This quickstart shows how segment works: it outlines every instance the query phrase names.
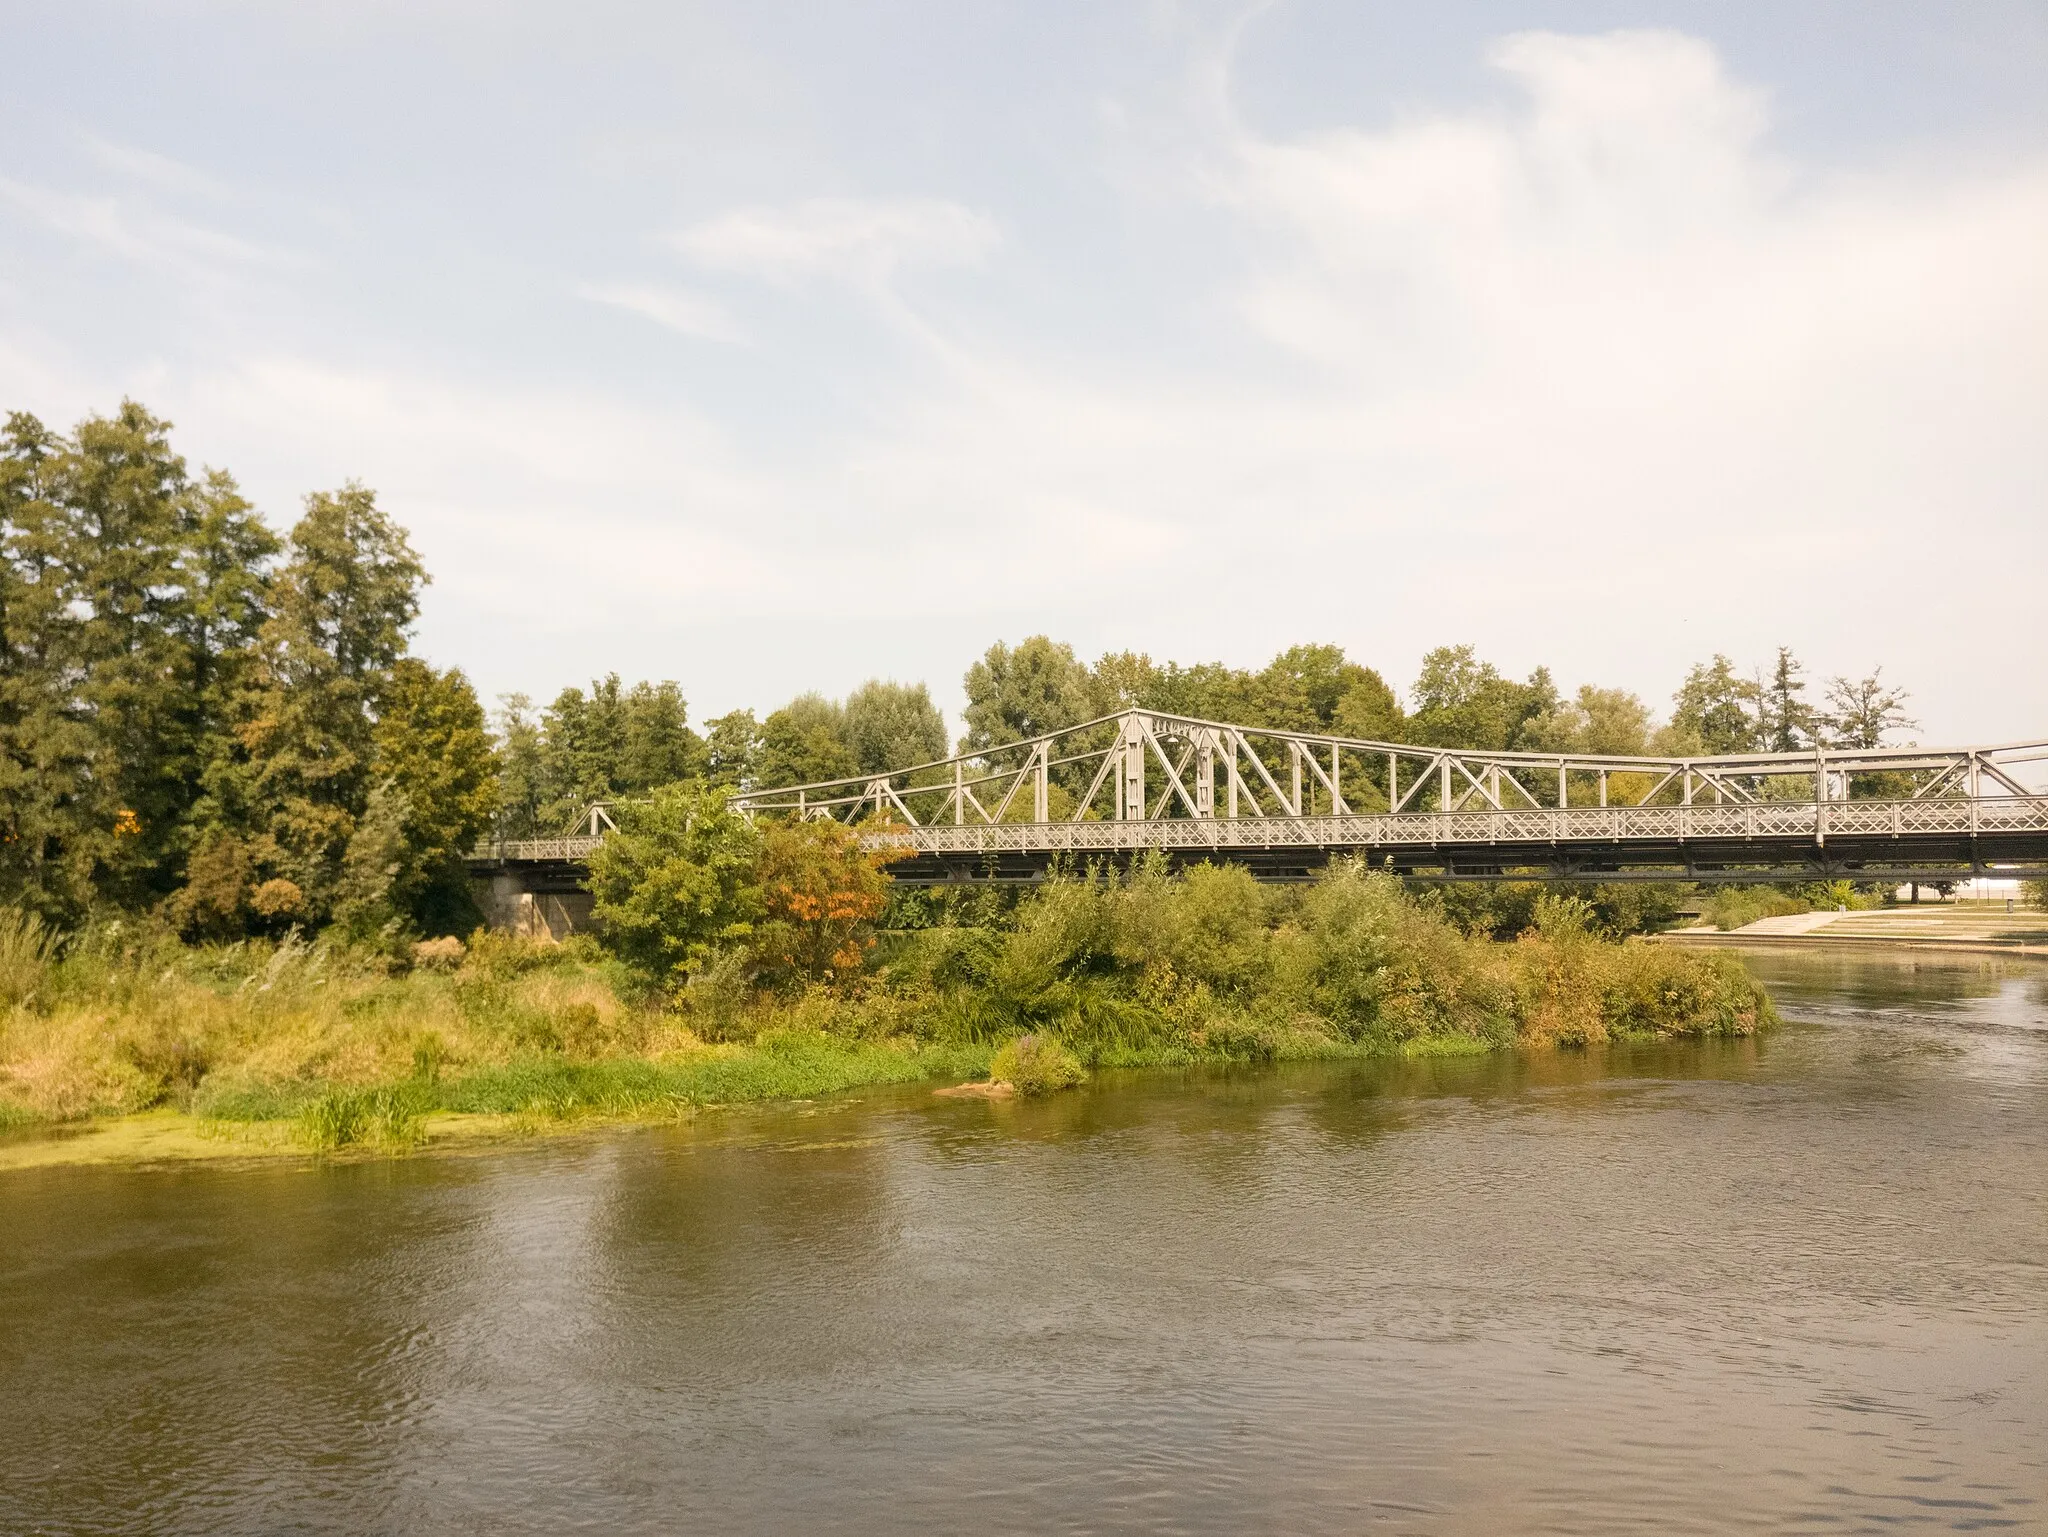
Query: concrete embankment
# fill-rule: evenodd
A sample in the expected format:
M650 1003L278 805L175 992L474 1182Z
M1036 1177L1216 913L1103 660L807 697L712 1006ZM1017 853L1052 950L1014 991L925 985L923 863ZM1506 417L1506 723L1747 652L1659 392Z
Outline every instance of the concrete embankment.
M1766 918L1729 932L1703 928L1670 931L1656 937L1661 943L1728 948L1828 948L1883 949L2005 955L2048 960L2048 912L2006 911L2001 907L1945 904L1854 912L1819 912Z

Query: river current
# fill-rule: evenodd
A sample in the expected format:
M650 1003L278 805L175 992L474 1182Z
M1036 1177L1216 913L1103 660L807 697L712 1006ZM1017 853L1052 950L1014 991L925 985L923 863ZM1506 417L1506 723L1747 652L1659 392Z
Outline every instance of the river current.
M959 1102L905 1089L466 1155L365 1163L17 1171L0 1178L0 1533L1583 1533L2048 1529L2048 969L1771 955L1752 960L1792 1023L1764 1040L1487 1058L1114 1075L1046 1103Z

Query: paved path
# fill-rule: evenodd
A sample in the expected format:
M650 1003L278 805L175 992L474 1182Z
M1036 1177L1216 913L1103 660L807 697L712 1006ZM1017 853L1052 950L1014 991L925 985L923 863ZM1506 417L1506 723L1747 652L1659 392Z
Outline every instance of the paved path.
M1865 911L1807 913L1766 918L1732 931L1697 929L1674 931L1658 937L1668 942L1716 946L1823 944L2010 954L2048 958L2048 912L2023 908L2007 914L2002 905L1931 904Z

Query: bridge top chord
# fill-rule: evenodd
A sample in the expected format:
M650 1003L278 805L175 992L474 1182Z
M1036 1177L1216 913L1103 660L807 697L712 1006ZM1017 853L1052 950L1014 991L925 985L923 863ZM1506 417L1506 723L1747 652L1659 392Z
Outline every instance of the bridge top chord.
M2048 759L2048 740L1959 748L1817 746L1796 752L1674 757L1468 750L1236 725L1144 710L1129 710L1069 728L887 772L740 794L734 803L749 812L899 821L908 826L1226 818L1557 808L1579 805L1742 804L1794 799L1820 803L1866 797L1874 786L1908 800L2034 794L2013 771Z
M1300 878L1336 854L1355 854L1394 869L1449 878L1671 879L1942 878L1961 872L2048 873L2048 798L2022 781L2022 771L2048 760L2048 740L1953 748L1873 747L1682 757L1479 751L1252 727L1134 709L1053 732L886 772L735 794L732 804L752 816L832 819L859 826L868 845L897 852L899 879L1031 879L1059 861L1125 859L1153 849L1170 859L1233 858L1274 879ZM608 806L592 805L564 838L489 845L475 853L479 864L581 864L612 825Z

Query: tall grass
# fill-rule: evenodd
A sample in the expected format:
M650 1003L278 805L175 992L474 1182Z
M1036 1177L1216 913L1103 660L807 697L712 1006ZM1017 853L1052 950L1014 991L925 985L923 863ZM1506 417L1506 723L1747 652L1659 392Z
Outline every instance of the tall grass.
M56 956L56 937L37 916L12 907L0 907L0 1008L14 1008L32 1004L47 984L51 966Z
M869 975L837 987L779 994L752 989L737 957L666 1004L587 940L557 947L483 934L462 957L404 972L385 955L299 938L193 950L146 924L110 922L54 942L35 920L0 912L0 1124L172 1106L219 1119L288 1121L309 1147L404 1147L417 1141L428 1113L617 1114L820 1094L860 1085L985 1072L995 1048L1029 1035L1089 1066L1588 1044L1622 1038L1749 1033L1771 1022L1770 1003L1731 956L1612 940L1583 902L1541 898L1528 931L1510 944L1468 934L1436 898L1409 893L1392 877L1343 864L1299 891L1261 887L1241 869L1198 867L1176 877L1153 865L1119 878L1062 878L978 923L943 923L888 934Z
M412 1084L359 1089L329 1089L304 1106L296 1118L295 1130L300 1141L317 1150L326 1151L361 1145L396 1151L415 1147L425 1142L425 1116L433 1106L430 1094Z

